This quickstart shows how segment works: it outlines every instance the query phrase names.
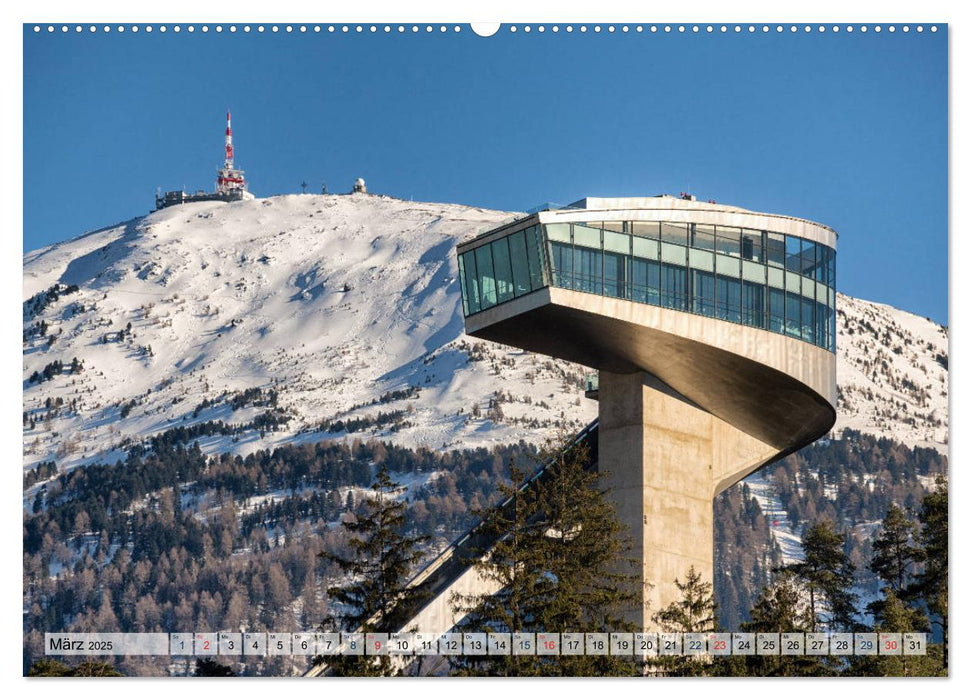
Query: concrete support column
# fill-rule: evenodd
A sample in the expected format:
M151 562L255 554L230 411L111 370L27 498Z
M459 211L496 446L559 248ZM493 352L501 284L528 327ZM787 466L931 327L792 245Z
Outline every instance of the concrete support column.
M689 401L652 375L641 372L622 375L601 371L599 379L599 463L603 482L622 522L628 529L643 586L639 590L640 606L630 612L629 619L642 630L657 629L651 618L659 610L680 598L674 579L683 581L691 565L710 583L713 577L713 498L720 491L772 459L778 450L740 431Z

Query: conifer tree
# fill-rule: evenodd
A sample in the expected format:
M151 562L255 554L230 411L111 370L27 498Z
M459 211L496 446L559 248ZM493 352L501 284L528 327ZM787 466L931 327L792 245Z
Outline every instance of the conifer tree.
M915 591L911 584L916 564L923 559L923 551L914 542L916 526L896 504L891 504L884 519L880 534L874 542L870 570L886 582L886 586L882 590L885 596L872 602L866 607L878 622L884 619L884 608L892 596L899 604L914 599ZM912 632L924 627L914 627Z
M28 677L68 677L72 675L73 669L62 662L58 660L49 658L40 658L32 664L27 673Z
M713 632L717 630L716 615L717 606L714 600L712 583L703 580L701 573L691 566L686 573L685 580L675 579L674 583L680 593L680 598L654 614L652 620L666 632L692 633ZM667 675L684 676L695 676L719 674L723 672L707 659L703 660L692 656L673 656L658 658L658 668Z
M773 581L764 588L756 601L750 614L750 621L741 625L742 631L778 633L810 631L812 617L806 601L806 590L792 571L781 571ZM745 670L731 675L782 676L808 676L833 675L837 669L826 666L826 660L816 656L803 655L799 656L752 656L740 657Z
M946 671L948 663L948 484L945 477L939 476L936 481L935 489L923 498L920 511L921 530L919 537L925 563L922 571L916 578L916 590L925 603L933 624L940 630L942 636L943 666Z
M418 603L419 592L407 587L412 570L422 556L420 547L428 537L406 534L406 504L399 498L403 488L392 480L386 467L381 466L372 488L376 493L366 498L355 519L344 521L343 526L350 537L347 543L351 555L346 557L335 553L323 552L317 555L335 563L349 580L346 585L329 587L328 592L331 602L339 605L325 620L322 627L332 630L336 627L346 631L375 632L395 632L391 618L396 609L410 609ZM365 657L341 656L327 659L331 672L337 675L386 675L391 672L388 656Z
M871 571L885 581L898 596L904 593L914 573L914 565L921 557L921 550L913 542L915 524L909 520L903 510L895 504L891 504L883 521L880 534L873 543L873 555L870 566Z
M780 571L792 572L807 590L809 599L809 631L816 632L823 626L830 631L851 631L857 626L855 605L857 597L852 592L854 568L844 550L844 536L836 532L832 523L825 520L812 525L803 536L802 546L804 551L804 560L781 567Z
M806 631L810 625L810 616L809 611L803 600L802 592L794 574L790 572L781 572L774 581L763 589L750 614L750 621L742 624L742 630L750 632L793 632Z
M121 677L123 674L116 670L112 664L107 662L90 660L80 662L77 666L72 667L53 659L42 658L35 662L26 674L31 677Z
M944 672L941 645L929 645L925 655L902 655L856 656L850 657L849 667L845 670L845 675L861 676L929 676L940 675ZM921 611L914 609L900 598L891 587L887 586L883 590L885 596L880 607L880 616L872 631L879 632L916 632L928 630L928 621Z
M456 596L452 601L458 614L466 616L456 631L501 632L603 632L634 631L623 617L624 611L640 604L635 577L619 571L630 545L614 511L596 484L597 474L587 470L589 447L580 443L565 450L548 447L540 455L549 465L545 475L520 489L524 474L511 462L510 481L500 485L501 503L482 512L481 541L495 544L475 551L471 559L481 575L498 586L498 593L486 596ZM638 671L631 656L527 656L506 655L452 657L453 672L463 675L571 676L580 675L631 675Z
M717 606L714 602L712 592L712 584L702 579L701 573L691 566L686 574L684 583L675 578L675 584L681 595L680 600L673 602L653 616L654 621L662 626L665 631L687 633L715 631L715 613Z

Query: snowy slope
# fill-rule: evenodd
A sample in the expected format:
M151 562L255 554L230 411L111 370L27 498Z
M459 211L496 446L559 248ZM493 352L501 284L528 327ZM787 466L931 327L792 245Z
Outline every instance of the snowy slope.
M235 411L229 402L233 394L254 387L278 391L278 403L292 418L286 430L275 432L201 438L202 449L248 451L285 441L322 439L321 423L400 410L410 427L376 433L407 444L436 448L540 440L545 429L566 418L574 428L596 416L596 404L581 397L582 369L463 336L454 248L457 242L510 218L511 214L445 204L422 204L369 195L295 195L232 203L200 203L175 207L24 256L24 299L57 285L79 285L36 315L34 304L24 303L25 336L43 320L48 328L24 342L25 467L51 458L64 467L122 454L114 450L127 437L141 439L173 426L216 420L244 424L265 410L250 405ZM37 384L28 379L56 359L68 365L77 356L85 367ZM486 417L496 393L501 391L503 419L498 425ZM366 406L392 390L411 394L407 398ZM61 397L65 405L51 412L44 404ZM204 400L216 404L196 412ZM133 401L125 418L121 408Z
M946 329L930 320L888 306L838 294L837 303L837 370L839 393L838 418L835 431L850 428L867 433L889 437L912 446L932 447L946 453L948 438L948 338Z
M290 195L230 203L208 202L174 207L24 255L24 468L52 459L62 468L122 456L125 439L143 439L167 429L216 421L244 425L268 411L266 396L274 389L278 407L290 418L284 429L201 437L203 450L247 452L281 443L347 435L335 422L386 416L383 425L356 430L351 437L386 439L435 449L542 440L561 424L574 429L596 417L597 404L582 397L583 368L464 336L454 248L457 243L514 215L453 204L414 203L375 195ZM842 392L838 429L849 427L890 436L909 444L944 445L947 434L946 332L931 322L882 305L840 297L838 373ZM59 359L65 370L40 383L29 379ZM36 298L57 285L60 294L46 306ZM240 392L258 387L268 394L246 402ZM76 356L84 369L67 369Z

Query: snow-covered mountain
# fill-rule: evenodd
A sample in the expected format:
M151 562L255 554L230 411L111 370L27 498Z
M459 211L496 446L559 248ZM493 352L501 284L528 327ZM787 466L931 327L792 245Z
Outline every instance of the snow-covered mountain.
M597 403L583 398L581 367L464 336L454 248L457 243L516 215L453 204L415 203L382 196L359 195L291 195L229 203L209 202L173 207L24 255L24 468L52 460L61 468L121 457L125 440L141 440L171 428L220 421L244 428L199 437L203 450L246 452L283 443L348 435L437 448L541 441L561 424L576 428L597 416ZM837 430L848 427L942 449L947 441L947 332L931 321L883 305L840 296L838 323L840 410Z
M932 447L947 452L948 432L948 335L944 327L927 319L889 306L838 294L837 301L837 372L839 396L837 431L849 428L876 435L889 437L912 446Z

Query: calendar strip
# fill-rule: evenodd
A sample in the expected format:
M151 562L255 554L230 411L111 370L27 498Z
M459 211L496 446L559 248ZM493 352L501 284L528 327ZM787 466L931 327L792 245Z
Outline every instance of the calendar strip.
M517 632L513 633L459 632L440 633L256 632L186 632L176 633L46 633L45 654L49 656L114 656L147 655L182 657L323 656L482 656L493 655L538 656L605 655L632 657L663 656L777 656L926 655L927 635L921 632L893 633L790 632L646 633Z

